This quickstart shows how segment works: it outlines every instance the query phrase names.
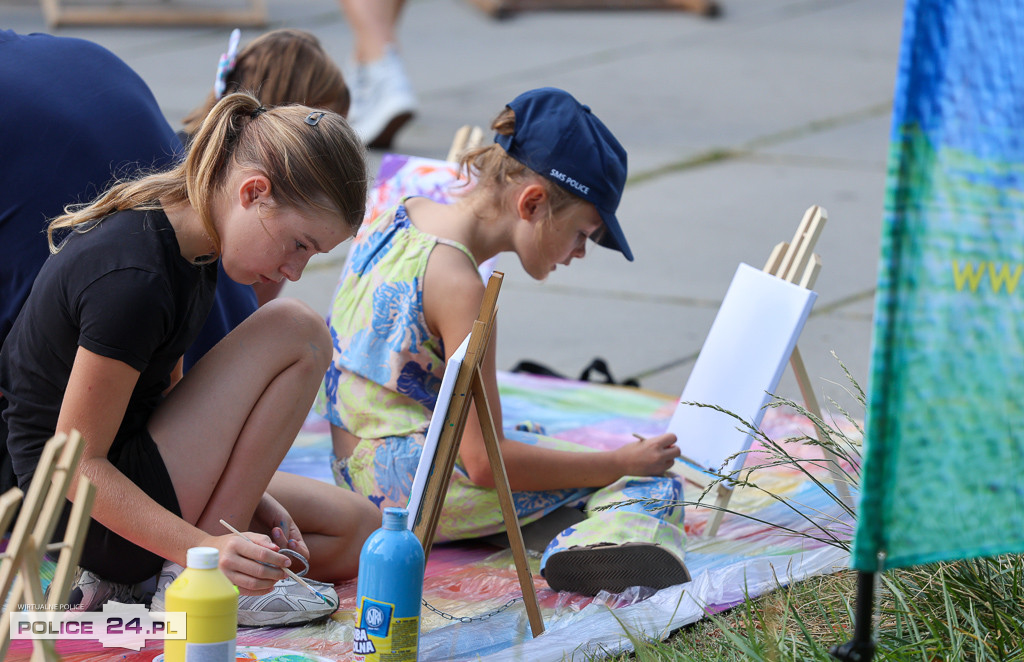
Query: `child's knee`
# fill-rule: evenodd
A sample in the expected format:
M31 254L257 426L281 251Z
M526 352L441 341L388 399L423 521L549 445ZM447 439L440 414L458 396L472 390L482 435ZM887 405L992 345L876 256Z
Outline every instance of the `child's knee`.
M281 341L305 348L312 347L323 362L325 371L331 357L331 338L325 319L306 303L296 299L280 298L264 304L256 313L264 318L263 322L273 327L278 334Z

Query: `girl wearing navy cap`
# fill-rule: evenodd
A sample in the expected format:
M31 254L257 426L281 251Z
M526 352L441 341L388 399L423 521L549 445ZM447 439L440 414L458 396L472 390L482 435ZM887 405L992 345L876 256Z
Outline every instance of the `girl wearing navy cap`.
M626 177L626 152L604 124L566 91L545 87L520 95L494 120L495 144L466 152L459 165L474 183L449 206L415 196L363 226L350 251L329 316L335 352L317 403L332 425L335 482L368 496L379 507L406 505L448 355L469 334L485 293L477 265L502 252L515 253L530 276L540 281L557 268L585 256L588 239L633 257L615 215ZM520 520L527 524L564 505L587 510L587 517L554 538L545 550L541 569L552 588L591 594L639 585L659 588L688 581L681 507L651 513L640 508L593 512L593 507L637 496L681 500L682 480L663 476L679 455L674 435L665 434L602 453L537 434L505 429L501 447ZM469 539L504 530L479 421L472 409L463 435L459 457L437 533L438 540ZM493 343L483 363L483 376L497 430L502 431Z

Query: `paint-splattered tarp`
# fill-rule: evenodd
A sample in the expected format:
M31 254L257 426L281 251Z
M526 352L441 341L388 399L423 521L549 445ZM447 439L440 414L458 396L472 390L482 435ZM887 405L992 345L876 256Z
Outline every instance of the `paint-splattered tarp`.
M715 539L700 538L709 515L706 510L688 507L686 525L692 543L685 559L694 581L657 592L635 588L618 595L601 594L593 598L551 591L539 574L534 579L547 631L536 640L531 636L511 553L479 542L440 546L431 551L423 595L432 607L423 609L419 660L520 660L537 662L584 658L597 652L629 649L623 627L658 638L715 610L727 607L786 583L817 574L833 572L849 564L848 553L804 537L784 533L766 524L727 514ZM638 389L499 372L503 419L510 425L523 421L541 422L550 434L605 449L630 441L634 432L649 436L665 429L675 404L675 398ZM811 529L801 514L828 520L826 526L849 538L852 524L824 491L791 467L777 467L755 473L755 482L798 505L796 512L777 500L745 487L735 491L729 507L802 532ZM353 581L338 588L342 608L327 622L296 628L239 630L239 650L251 655L260 647L337 660L350 660L356 585ZM329 481L329 436L324 422L310 419L281 468ZM58 648L65 660L77 662L123 659L133 662L149 662L163 650L157 640L139 652L122 649L104 649L81 642L60 642ZM779 440L808 434L812 429L805 418L772 408L761 425L769 438ZM28 660L27 642L17 642L8 659ZM791 453L819 458L817 449L794 444ZM696 499L701 491L688 484L687 499ZM756 447L746 466L761 462Z

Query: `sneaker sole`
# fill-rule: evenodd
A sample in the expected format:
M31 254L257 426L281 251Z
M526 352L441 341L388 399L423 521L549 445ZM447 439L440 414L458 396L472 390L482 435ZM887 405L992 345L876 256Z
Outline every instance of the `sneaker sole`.
M303 625L323 620L327 620L333 612L324 614L312 615L308 618L302 619L287 618L290 616L294 617L294 612L287 614L280 614L261 612L244 613L240 610L238 620L238 626L249 628L272 627L291 627Z
M391 118L382 131L373 139L367 143L367 147L371 149L381 149L385 150L390 149L393 140L398 131L414 117L414 113L409 111L398 114Z
M303 625L327 619L335 612L324 613L306 612L307 617L296 618L297 612L282 613L278 612L263 612L251 610L239 610L237 626L249 628L270 627L289 627ZM150 611L164 611L164 604L151 604Z
M632 586L642 586L658 589L689 582L691 577L684 563L671 551L653 544L627 544L595 547L585 547L557 552L548 559L544 571L545 578L552 589L558 591L568 591L586 595L594 595L603 590L612 593L619 593Z

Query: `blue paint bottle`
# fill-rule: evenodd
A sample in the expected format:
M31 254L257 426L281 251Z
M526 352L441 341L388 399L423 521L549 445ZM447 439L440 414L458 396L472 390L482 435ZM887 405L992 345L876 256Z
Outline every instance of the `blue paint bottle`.
M419 539L407 528L408 512L402 508L388 507L383 510L383 526L367 539L361 550L357 584L357 610L353 652L357 661L378 662L385 660L396 662L414 662L417 658L422 593L424 577L424 553Z

